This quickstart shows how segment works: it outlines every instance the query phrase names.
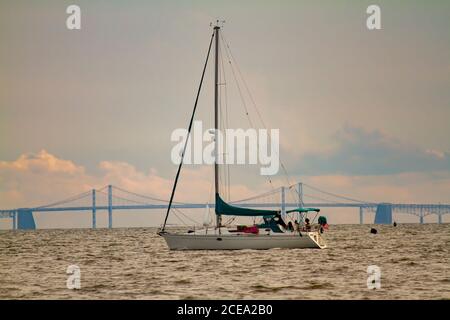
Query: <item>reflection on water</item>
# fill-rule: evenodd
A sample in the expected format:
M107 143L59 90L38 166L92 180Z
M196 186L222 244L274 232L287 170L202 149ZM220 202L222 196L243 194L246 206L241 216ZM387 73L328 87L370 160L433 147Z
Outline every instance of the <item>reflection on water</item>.
M333 225L325 235L329 248L324 250L308 249L288 249L225 251L169 251L163 239L155 234L156 229L70 230L0 231L0 299L187 299L435 299L450 299L450 225L422 224L421 225L377 226L379 233L375 235L369 233L370 225ZM66 269L71 263L81 267L81 290L66 289ZM367 290L367 268L370 264L381 267L381 290Z

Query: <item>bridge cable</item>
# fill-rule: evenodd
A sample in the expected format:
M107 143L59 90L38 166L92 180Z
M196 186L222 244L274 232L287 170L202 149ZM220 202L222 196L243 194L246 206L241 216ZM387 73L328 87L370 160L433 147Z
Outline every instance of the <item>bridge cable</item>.
M35 209L39 209L44 208L53 207L57 205L72 202L81 199L90 195L91 193L91 191L87 191L87 192L82 193L65 199L63 200L46 205L39 206L34 208Z
M119 187L114 186L113 188L123 192L126 193L139 197L156 201L168 203L168 201L163 199L157 198L155 197L142 195L137 193L126 190ZM173 203L178 204L185 204L187 203L177 202L173 201Z
M334 197L343 199L355 202L364 203L370 203L372 202L364 201L360 200L343 196L339 195L329 192L322 190L318 188L305 183L303 183L303 186L306 186L312 189L317 191Z

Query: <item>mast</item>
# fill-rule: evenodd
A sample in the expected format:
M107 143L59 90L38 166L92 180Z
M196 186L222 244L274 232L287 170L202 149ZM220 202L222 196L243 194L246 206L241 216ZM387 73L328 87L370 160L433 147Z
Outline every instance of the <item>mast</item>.
M219 177L218 158L219 154L218 147L218 133L219 121L218 117L219 113L218 106L218 92L219 80L218 71L219 49L219 32L220 28L217 24L214 28L215 40L215 84L214 97L215 117L214 122L215 128L214 126L215 138L214 136L215 142L215 162L214 166L215 184L215 199L218 200L219 190ZM216 224L220 231L221 223L221 217L220 213L218 213L216 208Z

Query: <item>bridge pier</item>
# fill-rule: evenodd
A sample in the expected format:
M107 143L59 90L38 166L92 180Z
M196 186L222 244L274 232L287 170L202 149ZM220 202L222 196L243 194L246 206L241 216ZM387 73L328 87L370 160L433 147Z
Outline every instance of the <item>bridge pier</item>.
M112 227L113 222L112 219L112 186L110 185L108 185L108 228L111 229Z
M392 205L388 203L382 203L377 205L377 207L375 217L375 224L392 224Z
M94 188L92 191L92 229L96 229L96 191Z
M359 218L360 224L364 224L363 213L363 207L358 208L360 209L359 212Z
M33 212L29 209L18 209L17 228L21 230L34 230L36 229L35 220L34 222Z
M284 220L286 216L286 205L285 188L283 185L281 188L281 215Z

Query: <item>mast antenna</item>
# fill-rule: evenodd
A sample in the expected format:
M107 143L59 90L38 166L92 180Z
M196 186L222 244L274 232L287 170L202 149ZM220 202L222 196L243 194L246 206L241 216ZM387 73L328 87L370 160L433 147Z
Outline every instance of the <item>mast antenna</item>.
M214 22L210 22L210 26L211 28L214 24L214 27L223 27L223 25L227 22L224 20L216 19L216 21Z

